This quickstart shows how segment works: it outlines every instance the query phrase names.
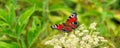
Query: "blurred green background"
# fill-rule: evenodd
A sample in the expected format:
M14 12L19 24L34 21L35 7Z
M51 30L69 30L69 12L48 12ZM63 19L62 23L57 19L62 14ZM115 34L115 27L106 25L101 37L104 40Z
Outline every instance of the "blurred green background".
M119 48L120 44L120 0L0 0L0 48L51 48L51 46L44 45L44 43L47 39L56 34L60 33L60 31L51 29L51 25L57 24L65 22L68 17L74 12L76 12L78 15L78 20L80 24L84 24L88 26L90 24L93 22L96 22L97 24L97 30L100 31L100 35L103 36L115 45L116 48Z

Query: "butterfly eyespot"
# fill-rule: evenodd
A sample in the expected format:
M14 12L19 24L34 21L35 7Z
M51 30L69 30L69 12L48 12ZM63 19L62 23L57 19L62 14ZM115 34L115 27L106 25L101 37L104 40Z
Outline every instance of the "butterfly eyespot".
M66 22L65 22L61 24L52 25L51 28L59 30L65 32L70 32L74 29L77 28L78 24L77 18L77 14L75 13L74 13L70 16L69 17Z
M74 24L79 24L76 22L74 22Z
M64 32L67 30L63 29L61 30Z
M55 29L56 27L57 29L56 25L52 25L51 28Z

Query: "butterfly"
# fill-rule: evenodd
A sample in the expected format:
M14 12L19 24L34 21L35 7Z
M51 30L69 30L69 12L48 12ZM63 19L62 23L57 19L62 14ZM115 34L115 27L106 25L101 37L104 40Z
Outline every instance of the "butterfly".
M69 17L66 21L65 23L53 25L51 27L52 29L56 29L64 32L71 32L71 31L79 26L79 24L77 20L77 15L78 14L74 13L70 16Z

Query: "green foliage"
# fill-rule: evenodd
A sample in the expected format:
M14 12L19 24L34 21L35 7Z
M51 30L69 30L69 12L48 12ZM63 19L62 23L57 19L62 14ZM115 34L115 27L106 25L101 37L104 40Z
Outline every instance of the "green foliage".
M0 48L20 48L18 44L14 42L10 42L10 43L0 41Z
M15 29L17 34L17 37L19 37L21 33L22 32L23 32L28 22L30 17L35 10L35 7L33 7L27 10L22 14L20 16L18 19Z
M27 38L28 42L28 47L30 48L31 46L35 41L39 35L40 33L43 29L41 28L44 26L41 26L41 21L37 18L39 17L34 17L33 20L31 29L28 31L28 40Z
M43 44L44 41L48 39L52 36L53 36L58 33L60 33L60 31L54 30L51 29L50 26L55 24L59 24L65 22L69 16L70 16L72 12L77 12L78 16L77 16L79 23L80 23L84 24L88 26L89 24L93 22L97 22L97 30L100 31L100 35L104 36L106 38L112 42L117 47L119 47L120 43L119 38L120 40L120 24L119 3L120 1L118 0L60 0L62 1L56 0L0 0L0 48L43 48L47 46ZM47 48L50 48L48 45ZM5 42L8 41L10 42Z

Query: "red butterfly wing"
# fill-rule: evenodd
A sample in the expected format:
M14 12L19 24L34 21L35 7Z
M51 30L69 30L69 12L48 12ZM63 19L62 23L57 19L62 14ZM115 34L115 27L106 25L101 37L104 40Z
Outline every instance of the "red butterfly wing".
M75 13L73 13L67 20L66 22L73 23L71 22L76 22L77 20L77 14Z
M68 25L72 27L70 28L74 28L72 29L76 28L76 25L71 23L67 22Z
M72 30L73 29L69 26L64 26L64 29L61 31L71 32Z
M69 17L66 22L67 22L68 25L72 27L72 29L74 29L78 27L77 14L75 13L73 13L72 16Z
M75 13L73 13L67 20L65 23L56 25L52 25L52 28L55 29L67 32L71 32L73 28L74 29L78 27L77 16L77 14Z
M72 28L69 26L64 25L66 24L60 24L56 25L54 25L50 26L54 29L55 29L63 31L68 32L72 31Z
M53 29L62 30L64 26L63 24L59 24L57 25L53 25L51 26Z

